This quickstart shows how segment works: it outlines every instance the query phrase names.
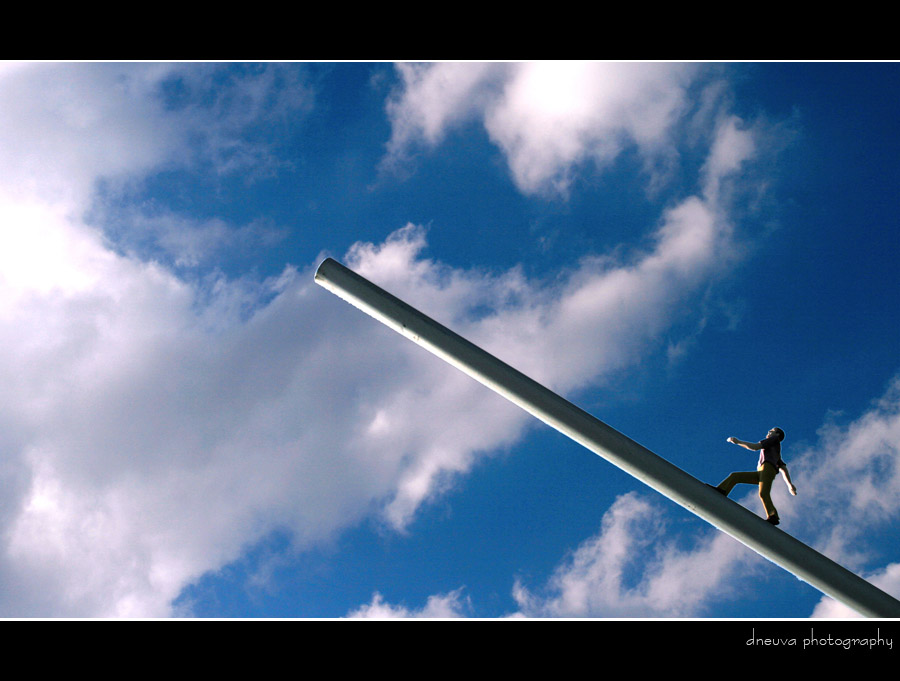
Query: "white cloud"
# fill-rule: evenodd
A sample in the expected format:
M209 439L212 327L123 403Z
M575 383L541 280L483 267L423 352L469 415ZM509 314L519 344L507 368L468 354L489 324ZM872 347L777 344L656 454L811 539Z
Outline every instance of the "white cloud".
M105 235L114 244L117 251L128 253L145 260L159 260L164 263L170 263L179 271L212 267L220 261L239 262L243 253L253 254L284 241L287 234L286 230L277 228L261 219L241 226L234 226L222 218L214 217L203 220L192 219L176 213L158 208L128 206L124 208L97 207L92 212L92 217L103 222Z
M390 158L401 158L419 141L435 146L453 126L480 119L493 142L503 151L517 186L526 193L566 194L576 171L589 162L603 169L624 150L634 145L651 165L672 153L670 147L673 128L688 107L687 89L698 69L689 64L645 64L602 62L530 62L526 63L473 65L446 63L397 67L404 85L389 107L394 132L389 148Z
M900 515L900 470L896 464L900 454L900 377L895 377L883 396L877 400L867 412L844 428L830 422L820 429L818 445L801 453L791 467L803 482L792 511L803 524L818 548L838 562L853 570L870 569L884 558L879 546L864 542L864 536L876 528L888 528ZM894 584L894 595L900 597L896 584L889 579L887 583Z
M720 185L721 179L730 176L755 155L757 142L754 134L739 117L727 115L721 118L718 122L712 148L703 169L705 182L704 192L708 198L713 199L720 196L721 189Z
M603 258L586 260L557 286L547 288L525 279L517 269L497 276L451 269L418 257L424 245L424 232L410 225L379 245L357 244L347 257L349 266L540 382L563 393L589 385L634 362L659 341L659 335L677 317L679 306L705 282L728 247L729 228L701 199L691 198L666 213L653 249L626 264ZM402 475L395 498L387 509L394 525L404 526L418 506L448 481L446 476L468 470L476 453L512 444L531 422L529 417L421 350L409 358L419 369L395 375L404 378L378 400L379 408L370 418L379 449L400 452L411 461ZM472 315L474 309L491 310L489 314ZM468 424L462 432L457 424Z
M470 598L462 596L462 589L458 589L449 593L430 596L425 605L419 610L411 609L405 606L392 605L384 601L383 596L379 593L375 593L371 602L349 613L346 617L355 618L363 618L384 619L433 618L444 619L465 617L471 610Z
M714 599L722 598L730 589L729 580L740 566L744 578L753 558L736 542L722 533L708 533L689 549L678 548L673 540L667 540L667 528L663 510L642 495L630 493L617 499L604 516L600 532L580 545L556 570L540 594L533 593L524 585L517 581L513 594L519 606L521 615L532 617L674 617L695 616Z
M185 142L185 132L176 118L162 115L162 104L150 95L172 67L152 64L124 65L103 63L79 66L52 64L24 64L4 71L0 77L0 184L7 193L39 197L47 203L85 207L99 177L146 171L170 159Z
M883 591L900 599L900 563L891 563L886 567L871 574L861 575L869 582ZM845 605L836 601L829 597L824 596L816 606L810 616L814 618L848 619L863 617L859 613Z
M706 606L740 592L749 577L748 570L769 566L752 552L719 531L700 536L691 548L678 548L666 540L665 513L644 498L632 493L619 498L605 515L599 533L585 541L559 565L547 584L536 592L517 582L513 594L524 616L662 617L677 616L702 617ZM789 498L780 487L774 491L780 515L793 534L842 565L856 571L888 594L900 598L900 564L861 570L862 566L883 565L883 548L864 537L894 521L900 511L900 474L893 462L897 460L900 433L900 381L898 377L872 408L845 428L829 425L822 429L820 442L790 457L789 465L800 495ZM859 617L858 613L824 595L810 616L833 618ZM735 499L753 509L759 504L754 492Z
M0 516L3 538L0 567L5 587L0 603L2 614L87 615L167 614L170 602L191 578L234 557L241 546L272 525L264 498L280 476L254 468L245 451L266 452L266 438L254 442L253 424L272 416L262 405L291 379L267 383L253 372L254 350L234 336L252 295L252 307L285 289L288 279L248 287L242 282L220 283L202 292L162 268L111 252L99 231L82 220L99 178L126 181L171 163L184 163L192 134L206 133L201 157L217 157L212 148L255 118L255 114L234 115L242 106L219 106L213 111L195 102L169 111L158 94L182 66L143 64L19 64L0 73L0 334L0 371L5 390L0 398L0 473L5 487ZM262 415L238 404L247 388ZM284 439L267 450L274 462L285 443ZM242 79L233 93L266 79Z
M497 279L476 278L417 259L404 262L403 249L421 247L415 240L385 248L385 270L368 272L425 309L440 310L467 335L532 376L564 392L592 382L641 355L673 318L672 300L682 299L716 272L717 259L731 257L728 217L729 178L757 153L758 130L710 105L708 97L694 120L716 129L701 177L702 195L686 199L663 218L653 250L635 255L631 261L587 260L555 289L535 287L514 270ZM455 126L480 121L505 155L518 186L525 192L566 192L573 176L588 160L601 167L632 144L649 159L666 153L677 117L686 111L685 93L695 71L675 64L632 71L633 65L517 64L466 70L454 64L400 67L404 87L391 106L394 128L391 150L397 157L418 142L437 146ZM648 523L650 510L628 497L612 508L601 531L562 565L540 596L517 584L516 594L524 613L568 615L693 615L728 588L734 567L746 559L747 550L718 535L685 552L670 548L651 552L651 566L636 576L627 569L641 537L661 537ZM877 547L861 543L863 531L896 517L899 479L896 473L898 392L892 389L873 410L845 429L826 428L819 446L795 457L791 463L802 494L778 506L795 527L806 525L807 541L840 562L856 568L878 560ZM408 489L401 487L398 499L408 498L400 520L430 494L439 467L422 469ZM496 314L473 321L466 316L466 303L495 305ZM893 564L872 578L892 593L898 593ZM825 598L814 614L838 612ZM465 469L467 461L458 457L456 467L444 460L447 469ZM590 339L591 348L577 348L578 339ZM834 470L848 471L835 480Z
M300 548L325 539L375 511L402 529L418 509L485 453L515 443L531 422L526 414L314 286L310 267L258 283L218 280L210 289L186 282L164 267L110 250L102 234L82 218L98 178L137 178L166 163L183 163L185 138L205 127L202 160L213 159L220 170L247 162L269 162L263 146L238 151L235 130L254 122L272 85L260 73L234 86L243 96L202 107L193 98L197 82L173 65L36 65L1 73L0 210L0 381L0 473L5 491L0 507L0 613L7 615L166 615L172 600L192 580L237 558L246 547L275 529L286 529ZM637 360L712 275L731 231L717 195L687 198L663 214L652 244L624 260L588 258L553 286L527 280L518 269L495 275L454 269L423 258L424 232L415 225L402 229L379 245L357 244L345 258L354 268L477 341L536 378L570 391ZM429 114L429 140L468 111L463 102L473 83L456 89L458 74L438 89L455 93L457 110ZM638 143L651 146L675 101L657 93L660 109L650 123L629 119L627 130ZM157 97L162 83L179 83L189 95L165 108ZM535 176L549 182L576 158L565 153ZM453 594L431 605L429 612L459 612ZM304 97L283 104L288 111Z
M86 209L100 179L123 181L162 168L179 167L186 163L202 161L215 172L262 173L281 162L272 155L266 136L244 134L264 123L274 127L311 107L313 93L298 70L273 64L225 70L218 64L90 63L83 64L19 63L0 70L0 184L6 192L39 197L45 202Z
M492 98L491 90L510 68L505 64L449 63L438 64L416 63L412 64L402 63L396 66L403 83L403 90L387 102L387 109L393 124L393 134L388 147L391 154L401 156L407 152L407 147L421 140L430 145L440 143L449 128L475 116Z

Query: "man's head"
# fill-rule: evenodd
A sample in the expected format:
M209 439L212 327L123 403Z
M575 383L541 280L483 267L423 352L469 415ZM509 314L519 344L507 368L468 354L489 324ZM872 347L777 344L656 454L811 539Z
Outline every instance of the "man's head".
M783 430L777 427L774 427L768 432L767 437L776 436L781 441L784 439L785 435Z

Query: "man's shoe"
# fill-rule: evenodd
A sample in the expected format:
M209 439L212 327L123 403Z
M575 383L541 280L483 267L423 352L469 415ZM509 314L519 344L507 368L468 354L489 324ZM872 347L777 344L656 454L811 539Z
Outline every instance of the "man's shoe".
M772 515L774 516L769 516L766 518L767 522L768 522L773 525L779 525L780 521L779 517L776 515Z

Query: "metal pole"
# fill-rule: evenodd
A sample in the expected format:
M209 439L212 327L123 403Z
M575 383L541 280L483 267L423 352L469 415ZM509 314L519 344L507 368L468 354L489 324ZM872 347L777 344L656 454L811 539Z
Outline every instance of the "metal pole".
M321 263L315 275L315 282L402 334L521 407L542 421L568 436L824 593L869 617L900 618L900 602L848 570L789 535L581 409L329 257Z

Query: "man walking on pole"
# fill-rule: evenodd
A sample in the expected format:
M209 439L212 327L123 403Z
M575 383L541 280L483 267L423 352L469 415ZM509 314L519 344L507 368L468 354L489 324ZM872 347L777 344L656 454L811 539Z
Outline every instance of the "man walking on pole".
M759 484L759 495L767 515L766 520L773 525L778 525L780 521L777 512L771 499L771 486L776 476L780 472L791 494L796 496L797 492L795 487L791 480L787 466L781 458L781 442L785 436L783 431L779 428L774 428L768 431L766 438L758 442L744 441L734 437L729 437L727 441L753 451L760 451L757 470L746 472L733 472L716 487L718 491L727 496L736 484Z

